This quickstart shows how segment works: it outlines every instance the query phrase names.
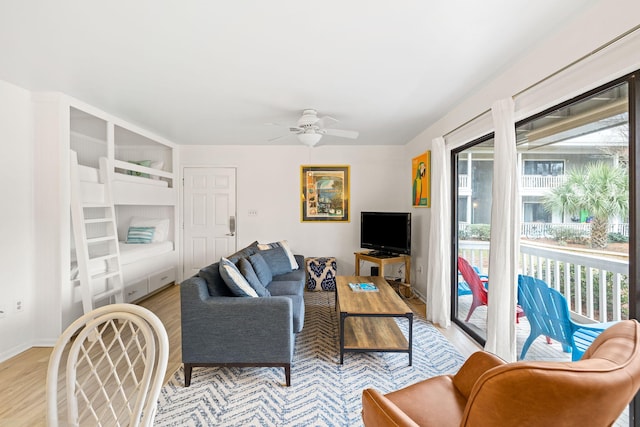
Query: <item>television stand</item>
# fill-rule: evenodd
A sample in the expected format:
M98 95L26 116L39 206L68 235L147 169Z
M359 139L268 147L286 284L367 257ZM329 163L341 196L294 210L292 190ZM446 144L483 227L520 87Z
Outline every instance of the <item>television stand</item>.
M404 263L404 276L405 274L404 282L399 284L404 288L404 296L411 296L411 283L410 279L411 257L408 255L395 255L389 254L379 255L371 254L371 252L355 252L355 276L360 276L360 261L366 261L379 265L378 275L384 277L384 265L391 264Z
M372 257L379 258L393 258L397 256L391 253L379 251L370 251L367 253L366 254Z

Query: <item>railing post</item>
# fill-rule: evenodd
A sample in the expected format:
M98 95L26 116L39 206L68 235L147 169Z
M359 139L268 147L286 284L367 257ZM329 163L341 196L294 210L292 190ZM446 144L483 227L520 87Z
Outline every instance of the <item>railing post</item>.
M600 270L599 279L599 318L601 322L607 322L607 313L608 309L607 305L607 291L606 270Z
M594 314L594 309L593 304L594 306L593 287L593 271L591 267L586 267L586 290L587 294L586 296L587 302L586 300L587 306L587 317L593 318Z
M583 314L582 303L582 289L581 285L582 281L582 266L575 263L574 268L574 272L575 294L575 302L574 311L579 314Z

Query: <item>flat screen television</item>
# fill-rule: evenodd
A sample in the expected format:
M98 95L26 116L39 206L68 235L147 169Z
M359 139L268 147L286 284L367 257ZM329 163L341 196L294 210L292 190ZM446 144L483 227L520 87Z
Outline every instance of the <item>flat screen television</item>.
M401 212L361 212L361 225L360 244L361 248L372 249L379 255L410 254L411 248L411 213Z

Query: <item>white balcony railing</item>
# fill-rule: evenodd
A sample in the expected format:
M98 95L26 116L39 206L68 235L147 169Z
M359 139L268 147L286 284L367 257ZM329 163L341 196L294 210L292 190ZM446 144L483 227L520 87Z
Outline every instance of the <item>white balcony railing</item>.
M521 175L521 187L524 189L546 189L558 187L565 181L565 175L549 176L551 175ZM458 187L464 189L470 188L470 184L469 175L465 174L458 174Z
M522 224L521 236L531 239L548 238L553 237L554 231L559 229L566 230L570 230L577 236L581 236L587 239L590 235L591 229L591 223L552 223L530 222L526 222ZM619 223L617 224L609 224L608 229L608 233L617 233L625 236L629 236L629 228L628 223Z
M458 175L458 187L464 189L470 188L469 187L469 176L467 175Z
M628 317L628 259L598 256L529 243L521 242L520 249L521 256L519 272L542 279L565 296L573 315L585 322L621 320ZM490 242L460 240L459 245L460 255L466 258L473 265L478 266L483 274L487 274L488 258Z
M545 189L554 188L559 186L564 183L565 179L565 175L549 176L551 175L521 175L521 185L523 189Z

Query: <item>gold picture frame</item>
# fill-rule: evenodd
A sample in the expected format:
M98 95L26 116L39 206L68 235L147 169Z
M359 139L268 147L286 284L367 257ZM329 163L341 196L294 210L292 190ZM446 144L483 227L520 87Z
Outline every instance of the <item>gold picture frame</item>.
M301 222L350 222L350 165L301 165Z
M413 207L425 207L429 208L431 206L430 185L430 177L431 173L430 160L430 151L427 151L412 159L412 203Z

